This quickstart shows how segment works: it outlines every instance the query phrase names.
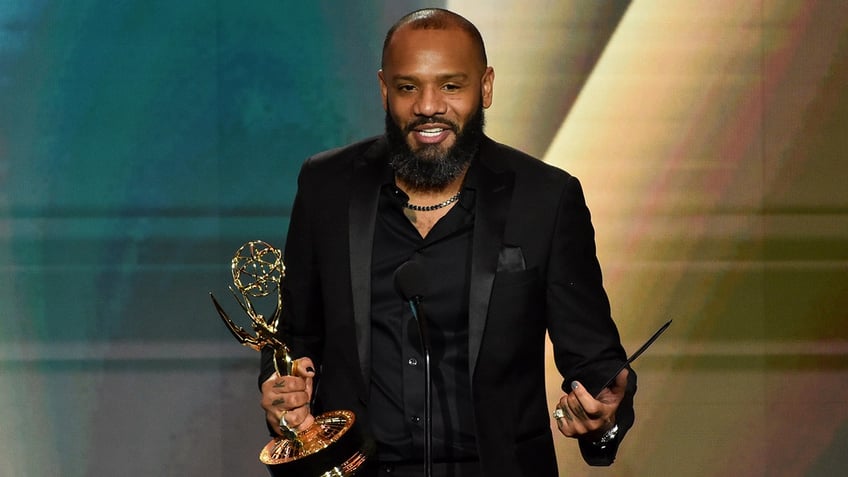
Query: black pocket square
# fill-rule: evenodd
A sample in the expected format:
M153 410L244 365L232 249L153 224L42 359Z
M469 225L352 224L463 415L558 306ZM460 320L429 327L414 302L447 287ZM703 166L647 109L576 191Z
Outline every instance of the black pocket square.
M504 246L500 251L498 259L497 271L513 272L525 270L526 266L523 254L521 248L516 246Z

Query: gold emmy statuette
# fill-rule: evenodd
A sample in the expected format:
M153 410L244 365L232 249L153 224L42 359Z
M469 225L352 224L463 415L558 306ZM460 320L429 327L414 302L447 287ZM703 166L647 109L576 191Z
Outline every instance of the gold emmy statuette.
M307 429L298 431L287 427L283 418L280 429L283 436L272 439L260 452L260 461L267 465L272 476L321 477L346 477L355 475L363 466L368 457L373 451L373 443L360 433L353 413L345 410L326 412L314 418L314 424ZM250 241L239 248L232 259L232 274L235 287L229 287L236 300L250 319L255 336L233 322L210 291L210 296L221 318L231 332L240 343L257 351L269 346L273 351L275 370L280 375L292 375L296 368L288 349L277 333L282 312L282 294L280 283L286 273L281 251L262 241ZM276 305L270 319L257 312L251 300L265 297L276 293Z

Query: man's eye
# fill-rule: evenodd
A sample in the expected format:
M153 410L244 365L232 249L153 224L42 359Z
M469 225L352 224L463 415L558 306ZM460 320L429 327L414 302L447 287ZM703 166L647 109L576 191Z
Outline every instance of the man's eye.
M443 86L443 89L447 91L455 91L460 89L460 86L455 84L447 84Z
M398 86L398 90L402 92L410 92L415 90L415 89L414 85L410 85L406 84L408 85L402 85Z

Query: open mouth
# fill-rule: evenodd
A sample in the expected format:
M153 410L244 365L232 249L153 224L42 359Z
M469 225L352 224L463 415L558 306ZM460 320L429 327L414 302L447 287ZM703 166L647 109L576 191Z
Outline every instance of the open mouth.
M444 124L434 125L433 123L419 126L413 128L412 132L418 142L430 144L438 143L448 138L451 133L452 133L453 129L450 125Z
M424 137L433 138L437 137L446 130L442 128L430 128L417 131L418 134Z

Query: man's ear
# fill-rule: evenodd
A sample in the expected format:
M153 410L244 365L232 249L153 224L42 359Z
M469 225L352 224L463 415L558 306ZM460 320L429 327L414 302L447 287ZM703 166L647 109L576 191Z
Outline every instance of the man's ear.
M495 74L494 73L494 69L490 66L488 66L481 80L482 104L483 108L488 108L491 106L493 98L493 86Z
M384 111L388 111L388 101L387 99L388 87L385 81L383 71L381 68L377 73L381 94L382 99L382 103Z

